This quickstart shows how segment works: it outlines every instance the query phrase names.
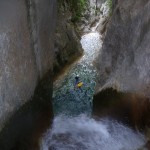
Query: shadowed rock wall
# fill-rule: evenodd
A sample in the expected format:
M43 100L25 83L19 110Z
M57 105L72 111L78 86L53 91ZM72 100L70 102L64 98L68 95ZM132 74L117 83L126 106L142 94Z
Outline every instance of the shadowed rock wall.
M95 116L104 117L108 117L115 118L115 119L131 126L135 129L140 129L138 130L146 129L149 125L150 127L150 112L149 114L150 108L150 102L149 98L147 98L141 95L130 93L117 92L117 91L112 89L112 87L101 92L94 96L93 105L93 113Z
M36 0L24 0L20 1L16 0L11 1L9 0L2 0L0 7L0 19L1 17L0 26L0 87L0 130L1 130L10 117L24 104L31 99L34 93L35 88L40 79L42 79L46 72L52 72L53 58L53 41L55 21L55 0L42 0L44 1Z
M0 148L3 150L39 150L40 142L40 140L43 134L50 126L53 118L53 114L51 102L52 92L52 73L49 72L41 81L38 85L35 91L34 97L30 101L26 102L23 106L18 109L16 113L13 114L7 123L5 123L5 127L3 129L0 133Z
M80 41L80 37L79 33L78 33L74 23L71 21L72 15L70 3L72 3L65 0L63 1L59 0L58 3L57 8L58 6L57 13L56 31L55 34L55 54L54 69L54 73L56 74L62 70L66 64L68 64L72 62L77 58L83 53L83 50Z

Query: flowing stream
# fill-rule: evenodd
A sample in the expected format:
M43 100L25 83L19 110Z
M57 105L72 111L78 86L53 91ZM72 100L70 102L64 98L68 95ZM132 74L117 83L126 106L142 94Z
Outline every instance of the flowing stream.
M70 116L74 116L78 115L82 113L90 115L91 113L92 103L92 99L94 91L96 75L96 71L92 64L92 63L94 59L101 47L102 43L100 36L97 32L93 32L82 36L81 43L84 50L85 50L84 55L78 62L74 64L66 74L61 79L56 81L54 84L54 93L53 97L54 101L53 103L54 107L54 112L56 115L63 114ZM83 82L83 85L81 89L74 88L75 80L75 76L79 74L79 80Z
M126 126L119 123L113 120L106 118L99 120L95 120L91 117L92 107L92 99L94 92L96 77L96 70L92 64L94 59L100 51L102 43L100 35L96 32L92 32L82 36L81 43L85 53L83 57L68 70L62 78L57 80L54 84L53 105L55 117L51 128L46 132L41 141L41 150L137 150L142 147L145 143L145 139L143 135L134 131ZM74 79L77 74L79 75L80 79L83 83L82 90L74 88L75 79Z

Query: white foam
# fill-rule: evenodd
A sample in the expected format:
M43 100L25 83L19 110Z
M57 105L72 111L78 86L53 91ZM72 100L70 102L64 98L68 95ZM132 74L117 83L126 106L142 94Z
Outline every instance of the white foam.
M81 42L82 47L84 50L85 54L85 58L83 57L81 61L92 62L98 54L98 53L102 46L102 42L100 34L97 32L91 32L93 33L89 33L83 36L82 35Z
M134 132L134 131L127 127L114 121L111 121L106 119L99 121L97 121L84 115L79 115L81 116L69 118L64 116L59 116L55 118L53 124L52 129L48 131L42 139L41 150L49 150L47 149L52 148L55 150L136 150L141 147L145 144L145 141L144 136L139 133Z

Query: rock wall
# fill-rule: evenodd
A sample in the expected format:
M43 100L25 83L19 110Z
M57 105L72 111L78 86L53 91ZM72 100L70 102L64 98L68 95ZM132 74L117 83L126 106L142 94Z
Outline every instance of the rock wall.
M149 11L150 5L150 1L146 0L113 0L113 13L107 27L106 35L104 39L102 50L97 59L97 63L96 63L99 74L97 83L96 92L93 101L93 114L99 117L103 117L105 116L112 117L127 124L131 125L134 129L139 130L145 131L146 136L148 140L147 147L149 147L150 135L150 129L149 131L150 123L150 92L149 94L150 86L150 75L149 77L150 69L149 70L150 62L150 53L149 49L150 45L150 31L149 27L150 21Z
M135 129L137 130L137 129L142 131L143 129L147 130L147 127L150 126L150 103L150 99L143 96L143 95L131 93L118 92L118 91L111 88L104 90L94 96L93 105L93 113L95 116L102 117L107 117L112 118L129 125Z
M55 74L62 70L65 65L70 63L78 57L84 52L80 43L80 36L76 29L75 24L71 21L72 17L70 2L66 1L58 1L58 3L57 8L58 6L56 27L55 38L55 53L54 70L54 74Z
M149 49L150 45L150 31L149 27L150 20L149 11L150 5L150 1L146 0L114 0L113 3L114 11L111 20L107 29L107 32L104 41L102 50L97 60L97 68L99 71L99 76L97 88L97 92L112 86L113 88L123 92L127 92L140 93L148 97L150 96L149 89L150 91L150 53Z
M107 0L88 0L86 1L87 3L85 7L85 11L83 11L80 19L77 23L76 22L78 30L82 33L87 33L93 31L93 27L97 26L96 25L103 16L104 18L104 13L103 15L104 9L103 11L102 6L105 4L103 3Z
M9 0L2 0L0 7L0 19L1 17L0 26L0 87L0 131L11 116L24 104L31 99L33 95L38 82L48 71L52 72L53 60L53 46L55 19L55 0L42 0L44 1L36 0L24 0L20 1L16 0L11 1Z

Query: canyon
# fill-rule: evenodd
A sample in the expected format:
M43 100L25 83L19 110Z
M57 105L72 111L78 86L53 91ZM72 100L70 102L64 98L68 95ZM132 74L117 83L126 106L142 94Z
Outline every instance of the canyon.
M67 135L63 135L61 130L56 137L58 123L65 129L65 119L71 126L73 121L75 125L75 130L70 129L68 132L72 135L81 130L80 121L90 130L88 136L86 131L81 135L83 142L85 137L94 136L95 131L99 132L98 139L102 139L101 135L105 135L107 139L109 134L105 128L109 124L109 131L114 126L120 129L126 128L128 132L119 134L123 136L126 134L134 137L140 146L143 144L143 137L134 131L138 131L146 135L147 143L142 147L150 149L150 103L149 84L150 80L149 73L150 60L149 49L150 32L149 28L150 18L149 14L150 2L147 0L112 0L112 4L109 3L109 9L113 9L111 13L107 12L106 5L109 1L99 0L88 0L83 11L78 17L72 5L74 1L48 0L28 0L19 1L15 0L11 2L7 0L2 0L0 7L0 15L1 19L0 26L0 117L0 149L5 150L30 150L39 149L39 140L49 127L55 130L54 137L49 139L61 141L70 140ZM56 76L60 76L66 71L66 67L73 63L81 57L84 57L85 52L80 42L82 36L95 31L100 33L103 37L99 41L103 40L102 46L92 64L96 68L97 72L96 80L92 86L96 86L92 94L93 100L90 100L90 107L92 115L96 119L95 121L83 116L76 117L72 119L63 117L55 116L54 105L53 105L55 90L54 80ZM97 122L98 118L103 118L109 117L131 127L133 131L110 120L104 120ZM89 142L85 144L79 143L80 150L85 149ZM119 144L116 149L114 142L113 150L119 150ZM120 131L115 129L115 133L110 134L113 136ZM83 64L83 70L88 73ZM137 145L131 145L135 150ZM96 146L90 145L92 150ZM86 82L93 83L87 79ZM96 77L91 77L93 81ZM50 136L45 136L48 140ZM77 145L78 138L75 139ZM72 75L70 79L72 83Z

